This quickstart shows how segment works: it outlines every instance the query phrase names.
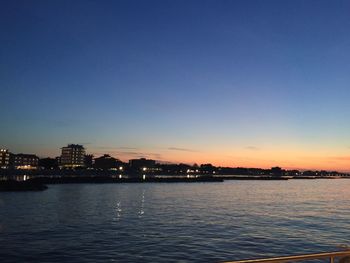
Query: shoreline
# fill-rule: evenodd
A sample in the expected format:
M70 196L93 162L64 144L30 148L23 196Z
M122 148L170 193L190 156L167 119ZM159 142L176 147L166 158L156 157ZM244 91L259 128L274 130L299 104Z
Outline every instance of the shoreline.
M136 177L122 177L100 176L50 176L52 177L44 176L33 176L29 178L29 176L25 176L21 178L17 176L16 178L8 178L4 180L0 180L0 192L11 191L42 191L48 189L47 185L64 184L110 184L133 183L215 183L234 180L241 181L284 181L296 179L297 180L334 179L350 179L350 177L309 177L305 176L301 177L285 177L263 176L204 176L190 177L168 176L158 177L154 176Z

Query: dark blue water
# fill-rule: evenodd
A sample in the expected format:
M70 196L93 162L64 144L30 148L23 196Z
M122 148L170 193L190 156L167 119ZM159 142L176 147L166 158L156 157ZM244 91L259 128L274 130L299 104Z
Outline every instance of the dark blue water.
M337 249L339 244L350 244L350 179L333 180L246 181L230 181L223 183L187 183L103 184L51 185L46 192L0 193L0 254L1 262L185 262L213 262L280 255L317 252Z

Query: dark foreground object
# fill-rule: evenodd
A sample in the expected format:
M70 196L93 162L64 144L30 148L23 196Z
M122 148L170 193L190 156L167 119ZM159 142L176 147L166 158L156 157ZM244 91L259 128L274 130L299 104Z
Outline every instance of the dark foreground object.
M141 178L119 178L103 177L100 176L96 177L43 177L35 178L28 180L36 183L47 184L55 184L78 183L140 183L155 182L160 183L183 182L188 183L195 182L223 182L222 178L207 177L189 178L175 178L177 177L164 178L146 177L145 179Z
M10 180L6 180L4 181L0 181L0 192L7 191L42 191L47 189L48 187L42 183L34 181L29 180L27 181L20 181Z

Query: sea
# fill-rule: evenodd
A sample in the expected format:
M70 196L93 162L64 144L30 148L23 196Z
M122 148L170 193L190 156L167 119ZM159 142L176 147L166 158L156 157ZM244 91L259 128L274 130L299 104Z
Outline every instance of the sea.
M341 246L350 245L350 179L318 179L316 180L245 181L235 180L211 183L131 183L109 184L74 184L50 185L48 190L40 192L0 192L0 262L7 262L221 262L246 259L331 251L339 250Z

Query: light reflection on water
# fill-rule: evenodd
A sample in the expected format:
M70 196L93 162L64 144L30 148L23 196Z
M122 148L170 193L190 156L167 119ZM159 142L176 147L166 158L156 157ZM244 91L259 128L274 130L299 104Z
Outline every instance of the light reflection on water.
M45 192L0 193L0 256L3 262L103 262L107 261L128 262L142 261L147 262L175 262L182 261L207 262L302 253L309 253L336 249L339 244L350 244L350 194L348 190L350 186L350 179L333 180L246 181L230 181L223 183L179 183L161 184L157 183L123 184L87 184L53 185Z

